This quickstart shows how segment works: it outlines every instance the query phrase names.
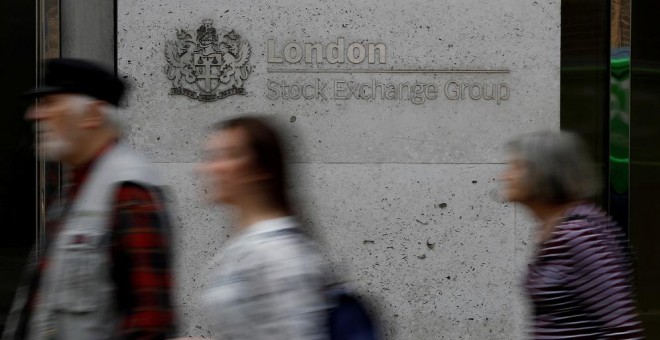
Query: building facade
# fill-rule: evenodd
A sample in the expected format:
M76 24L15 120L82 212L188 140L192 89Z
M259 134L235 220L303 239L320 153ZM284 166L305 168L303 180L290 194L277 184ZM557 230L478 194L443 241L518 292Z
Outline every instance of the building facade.
M658 6L624 1L466 1L453 3L376 1L354 2L279 1L264 3L103 0L42 0L29 4L3 4L7 18L24 18L11 24L20 29L3 32L9 48L4 65L15 59L16 93L7 94L13 114L6 124L5 154L7 178L22 176L20 187L8 180L2 209L16 227L0 248L7 260L1 313L9 302L26 248L43 236L41 221L50 195L58 195L59 167L32 157L30 129L19 117L27 103L16 99L19 92L40 81L41 60L50 57L82 57L106 63L131 85L121 113L127 142L150 158L169 182L170 204L174 206L177 296L183 335L209 335L208 321L198 306L207 263L231 234L227 212L204 203L202 186L191 171L201 159L200 148L211 124L228 117L255 112L271 116L285 132L293 181L290 185L302 222L320 244L337 275L350 279L360 292L376 301L387 339L523 339L526 303L519 285L531 247L533 222L522 208L499 201L497 178L505 163L504 143L521 133L547 129L576 131L586 139L601 170L604 188L598 199L628 232L636 254L639 305L650 335L657 333L660 296L651 288L658 285L657 212L660 202L651 195L660 187L660 153L655 150L659 136L657 81L660 60L650 14ZM20 192L20 200L6 200Z

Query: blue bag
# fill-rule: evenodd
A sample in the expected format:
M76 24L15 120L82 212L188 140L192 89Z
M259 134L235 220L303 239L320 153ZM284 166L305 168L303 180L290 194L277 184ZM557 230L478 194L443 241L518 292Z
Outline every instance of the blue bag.
M328 291L329 296L334 305L329 312L329 328L331 340L378 340L377 328L367 311L367 308L353 295L345 289L337 288L333 288Z

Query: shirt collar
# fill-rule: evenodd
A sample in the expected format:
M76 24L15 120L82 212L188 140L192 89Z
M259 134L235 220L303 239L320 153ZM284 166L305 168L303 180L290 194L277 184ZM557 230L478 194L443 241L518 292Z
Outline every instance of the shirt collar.
M108 151L113 146L118 142L112 141L99 149L89 161L85 163L75 167L71 169L70 174L70 184L74 185L78 185L82 183L86 179L87 175L92 167L100 157Z
M289 228L296 227L297 223L295 218L291 216L287 216L285 217L277 218L265 220L255 223L249 226L242 230L238 236L243 237L247 237L271 232Z

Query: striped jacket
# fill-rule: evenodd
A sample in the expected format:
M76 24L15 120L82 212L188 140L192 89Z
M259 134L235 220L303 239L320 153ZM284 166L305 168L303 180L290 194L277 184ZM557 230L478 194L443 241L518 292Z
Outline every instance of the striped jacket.
M540 246L534 261L529 267L526 283L526 289L533 303L534 313L532 329L534 339L643 339L643 330L636 311L632 286L632 268L627 239L615 222L601 210L592 204L583 204L571 209L563 220Z

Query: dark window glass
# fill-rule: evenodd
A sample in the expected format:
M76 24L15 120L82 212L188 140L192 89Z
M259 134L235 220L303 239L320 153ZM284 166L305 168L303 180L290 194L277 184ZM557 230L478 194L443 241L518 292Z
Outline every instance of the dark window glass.
M608 159L607 136L606 132L608 128L607 115L609 108L609 37L610 33L609 22L610 18L609 5L602 1L564 0L561 6L562 25L561 30L561 99L560 103L561 129L576 132L584 139L601 171L602 178L607 178ZM606 208L606 189L596 200Z
M660 89L660 37L657 19L660 9L660 4L656 1L632 1L631 40L630 155L630 233L637 261L636 272L639 304L645 324L648 339L660 339L660 264Z
M30 103L20 97L21 93L36 85L37 63L37 52L35 46L37 39L35 1L1 1L0 6L0 15L4 29L0 31L2 46L0 57L0 63L3 67L3 76L2 113L0 117L0 217L2 221L2 237L0 237L0 305L0 333L3 328L6 316L9 309L22 268L30 248L35 239L36 223L36 165L33 146L33 136L30 124L23 119L23 114Z

